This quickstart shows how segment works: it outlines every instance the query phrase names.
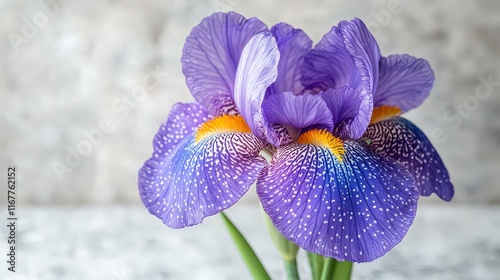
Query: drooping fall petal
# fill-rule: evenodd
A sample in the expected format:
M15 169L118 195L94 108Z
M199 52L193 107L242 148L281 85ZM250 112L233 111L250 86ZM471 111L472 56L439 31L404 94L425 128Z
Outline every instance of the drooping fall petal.
M409 228L415 216L418 194L413 177L398 163L376 155L363 145L352 141L345 141L343 148L346 152L341 156L342 160L328 148L309 144L293 144L278 149L269 165L263 169L257 183L257 190L265 211L271 218L277 229L286 237L308 251L342 261L367 262L382 256L402 240Z
M442 160L432 144L421 130L411 122L401 117L396 117L369 125L364 137L370 139L370 148L375 152L383 156L392 158L405 166L415 177L416 183L421 195L428 196L435 192L442 199L446 201L450 201L454 194L454 189L449 177L448 172Z

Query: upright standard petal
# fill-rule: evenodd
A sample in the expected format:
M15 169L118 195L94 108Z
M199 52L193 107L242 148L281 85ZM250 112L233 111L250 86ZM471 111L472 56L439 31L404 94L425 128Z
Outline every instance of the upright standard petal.
M181 60L183 72L186 78L186 82L194 98L208 110L212 115L221 115L235 109L232 99L236 72L242 50L251 37L260 32L267 30L266 25L256 18L247 19L236 13L231 12L227 13L216 13L206 18L192 30L185 43Z
M251 129L259 139L265 140L265 136L261 108L262 104L267 88L275 81L278 74L277 68L280 57L276 41L270 32L263 32L252 37L243 50L240 61L237 68L234 96L234 100L237 107L241 114L245 119Z
M302 72L301 81L304 86L308 89L316 91L324 91L330 88L338 88L345 85L355 88L359 87L361 80L359 70L356 66L354 59L351 54L347 51L340 30L336 27L332 27L331 31L325 35L319 43L307 54L301 67Z
M445 166L439 155L423 132L411 122L401 117L398 117L371 124L368 128L364 136L370 140L370 148L375 152L383 156L389 157L401 163L412 173L416 180L416 184L422 196L429 196L434 192L442 199L446 201L450 201L454 194L454 189Z
M291 92L283 92L285 93L271 95L265 99L262 105L262 110L264 117L264 121L265 125L271 124L279 124L285 127L293 140L297 140L300 131L314 125L330 131L333 129L333 122L331 114L327 105L323 99L318 95L307 94L301 95L296 95ZM279 147L282 143L273 143L274 136L270 136L269 133L274 134L274 131L268 131L268 140L272 144Z
M344 138L359 139L364 133L369 123L372 112L372 96L364 91L360 92L354 89L343 86L338 89L330 89L319 94L325 101L332 114L335 134Z
M209 115L202 111L196 111L192 108L180 105L172 111L167 121L160 129L155 137L153 155L139 171L139 192L142 201L150 213L158 217L168 226L174 228L180 228L201 223L205 217L216 214L237 202L256 179L261 169L265 166L266 162L258 153L263 149L263 143L253 135L241 116L224 116L207 121L199 126L193 126ZM178 117L179 112L185 112Z
M378 79L378 71L380 56L380 51L378 45L373 37L362 21L357 18L348 22L344 21L340 22L338 26L331 29L306 57L302 69L302 82L306 88L312 89L318 91L324 91L330 88L338 88L342 86L347 86L355 89L359 91L365 91L370 94L375 90Z
M385 105L397 106L404 112L405 112L418 106L428 97L434 81L434 75L429 63L425 60L416 58L405 54L403 55L391 55L380 60L380 76L377 90L373 96L375 107Z
M308 144L293 144L278 149L269 165L263 169L257 183L257 190L265 211L270 217L278 230L286 237L307 251L336 259L340 261L367 262L382 256L400 242L407 232L415 216L418 194L412 176L400 165L393 161L377 156L360 144L348 141L344 143L345 152L341 160L327 148Z
M290 91L297 94L303 92L303 87L300 80L301 74L300 66L302 63L306 54L312 49L312 42L310 39L302 30L293 28L291 25L284 23L279 23L272 27L270 31L276 39L278 48L280 53L280 59L278 67L278 75L276 81L270 86L269 90L270 94L280 93Z
M368 92L372 93L376 90L379 77L379 63L381 56L378 44L364 23L358 17L348 22L347 21L343 21L338 24L343 36L346 48L353 57L358 68L365 88Z

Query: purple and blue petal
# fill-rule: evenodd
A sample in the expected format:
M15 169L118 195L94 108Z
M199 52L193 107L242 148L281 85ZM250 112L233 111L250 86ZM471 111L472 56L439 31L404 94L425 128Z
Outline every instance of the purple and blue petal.
M232 98L236 72L242 50L251 37L267 29L266 25L256 18L246 19L237 13L231 12L229 13L216 13L202 20L200 24L193 28L185 43L181 60L183 72L186 78L186 82L193 96L207 111L216 116L235 110Z
M435 192L442 199L446 201L450 201L454 194L454 189L445 166L439 155L431 143L422 131L412 123L404 118L398 117L372 124L368 128L364 136L370 140L370 148L375 152L382 156L389 157L399 162L407 168L413 175L421 195L428 196Z
M154 138L153 145L155 154L166 156L186 137L192 133L203 123L212 118L212 115L205 111L201 105L195 102L190 103L178 103L174 104L169 114L167 121L163 123Z
M337 89L329 89L325 92L321 92L319 95L326 103L331 113L333 119L334 129L334 134L344 138L357 139L363 135L370 122L372 111L372 100L371 95L366 93L365 91L361 92L344 86Z
M263 32L252 37L241 53L241 57L237 68L234 91L234 101L238 109L252 131L259 139L265 140L264 124L261 107L267 88L275 81L278 74L277 70L280 57L276 41L270 32Z
M380 56L380 51L377 43L367 28L362 21L357 18L348 22L344 21L340 22L338 26L332 28L305 58L302 68L302 83L307 88L316 91L324 91L330 88L338 88L345 86L361 91L366 91L369 95L376 89L378 78L378 72Z
M293 28L291 25L284 23L279 23L270 29L270 31L273 35L275 37L280 54L280 59L278 67L278 75L276 80L268 89L269 94L281 93L289 91L297 94L303 92L303 87L300 80L301 76L301 71L300 66L302 63L306 54L312 49L312 42L310 39L302 30Z
M284 126L287 130L292 139L296 140L302 130L312 126L319 127L330 131L333 130L333 121L328 107L324 100L318 95L307 94L301 95L296 95L292 92L286 92L279 94L274 94L267 97L262 104L262 110L264 117L264 125L280 124ZM276 137L273 136L275 131L269 129L267 138L270 143L276 146L280 146L287 143L274 143L273 141ZM277 133L281 132L278 129Z
M266 160L258 154L263 148L263 144L252 133L226 133L211 135L196 143L195 136L197 127L209 117L208 113L200 109L198 105L188 104L176 104L173 109L167 121L162 125L153 142L154 150L153 156L146 162L139 172L139 192L142 201L150 213L158 217L169 227L178 228L200 224L205 217L216 214L236 203L247 191L257 178L260 171L266 164Z
M371 261L384 255L403 239L414 219L419 195L413 178L404 167L394 161L374 154L364 145L354 141L346 141L344 143L345 153L341 163L329 149L307 144L292 144L278 149L269 165L263 169L257 183L257 190L264 209L280 232L287 238L308 251L342 261L365 262Z
M385 105L390 105L399 107L404 112L405 112L418 106L427 98L433 85L434 79L434 75L429 63L425 60L416 58L405 54L403 55L391 55L380 60L380 74L378 87L373 96L374 103L374 107Z

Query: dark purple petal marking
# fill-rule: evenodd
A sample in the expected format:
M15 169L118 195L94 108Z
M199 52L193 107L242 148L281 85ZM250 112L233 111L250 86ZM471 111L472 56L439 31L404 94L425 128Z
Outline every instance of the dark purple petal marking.
M361 92L366 91L369 95L375 90L378 79L378 73L380 54L378 45L373 37L362 21L357 18L348 22L344 21L340 22L338 26L332 28L305 58L302 69L302 82L306 88L318 91L324 91L330 88L338 88L344 86L356 89Z
M285 126L281 124L275 123L268 123L263 127L267 130L265 130L266 137L268 144L266 147L269 151L275 151L276 147L278 147L292 143L293 141L292 137Z
M301 74L300 72L300 68L305 56L312 49L312 42L306 34L302 30L293 28L291 25L284 23L279 23L272 27L270 31L276 39L280 55L280 59L278 67L278 76L275 82L270 86L269 90L270 94L279 93L290 91L297 94L303 92L303 87L300 81Z
M227 102L232 100L236 71L242 50L252 36L263 31L267 30L266 25L256 18L246 19L242 16L233 12L228 13L216 13L202 20L200 24L193 28L185 43L181 60L182 64L183 72L186 78L186 82L194 98L208 110L212 114L216 115L220 108L216 107L220 104L227 104Z
M318 95L323 98L332 114L334 129L334 134L344 138L358 139L363 135L370 121L372 110L372 101L371 96L364 91L360 92L352 88L344 87L337 89L330 89Z
M158 217L169 227L178 228L200 224L204 218L218 213L234 204L245 194L256 179L260 170L265 166L266 160L258 154L263 148L263 143L250 133L227 133L215 135L204 139L200 142L195 144L194 132L185 137L171 152L166 155L155 152L152 157L144 164L139 173L139 190L141 199L150 213ZM160 129L159 134L164 134Z
M296 95L291 92L283 92L285 93L271 95L265 99L262 105L262 110L264 117L264 121L265 125L270 124L281 124L286 128L293 139L297 139L301 130L314 125L320 126L330 131L333 129L333 122L330 110L324 100L318 95L307 94L301 95ZM272 142L273 137L268 135L268 141L277 146L280 144Z
M241 57L236 74L234 97L235 104L251 129L254 134L261 140L265 140L264 128L261 107L267 88L275 81L278 74L277 68L280 56L275 40L271 33L267 32L263 32L252 37L242 52Z
M412 177L400 164L376 155L366 147L354 141L344 141L345 153L341 164L327 148L303 144L292 144L278 149L269 165L262 170L257 183L257 190L264 209L280 232L286 237L306 250L318 254L340 260L359 262L371 261L385 254L403 239L414 219L419 195Z
M373 96L375 107L385 105L390 105L399 107L404 112L405 112L418 106L428 97L434 81L434 75L429 63L425 60L416 58L405 54L403 55L391 55L380 60L380 74L378 87Z
M375 152L383 156L389 157L401 163L412 173L415 178L417 187L423 196L429 196L434 192L442 199L446 201L450 201L454 194L454 189L445 166L439 155L423 132L411 122L403 118L399 117L371 124L368 128L364 136L371 140L370 148Z

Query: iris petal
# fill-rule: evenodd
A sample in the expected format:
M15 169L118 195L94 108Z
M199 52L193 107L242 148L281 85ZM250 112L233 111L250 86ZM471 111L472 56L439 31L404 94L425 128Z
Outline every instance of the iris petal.
M434 81L434 74L429 64L426 60L413 57L405 54L406 55L391 55L380 60L380 75L378 87L373 97L375 107L383 105L390 105L399 107L404 112L405 112L418 106L428 97Z
M454 194L454 188L450 181L449 175L445 166L439 155L431 143L422 131L412 123L404 118L398 117L372 124L368 128L364 136L371 140L370 148L380 155L389 157L400 162L412 173L416 180L416 184L422 196L429 196L434 192L442 199L446 201L450 201Z
M307 89L311 89L317 91L323 91L332 88L337 88L346 85L357 89L360 84L361 80L358 68L356 67L354 59L350 53L346 49L340 30L334 26L311 51L307 54L301 67L302 71L301 82Z
M229 13L216 13L206 18L192 30L185 43L181 60L183 72L186 78L186 82L194 98L208 110L212 115L219 115L236 110L232 98L237 66L242 50L252 36L267 29L266 25L256 18L246 19L237 13L231 12Z
M339 23L339 28L340 28L346 44L346 47L349 52L354 58L356 65L359 69L362 81L365 89L372 94L377 87L379 76L379 63L381 56L378 44L364 23L360 19L356 18L354 20L348 21L343 21Z
M315 125L320 126L330 131L333 129L333 123L330 111L324 100L318 95L307 94L301 95L296 95L291 92L283 92L285 93L271 95L262 103L262 111L264 115L265 125L272 124L279 124L285 126L293 138L297 139L300 130ZM279 146L284 143L273 143L272 140L276 138L269 134L274 134L273 130L268 131L268 142L276 146ZM277 133L281 132L278 129Z
M184 139L188 135L195 131L197 127L211 118L211 115L203 109L202 105L192 102L194 103L176 103L172 108L168 117L167 121L162 124L158 132L155 136L153 144L155 154L166 156L176 147L178 143Z
M259 139L265 140L262 111L261 107L267 88L275 81L278 74L277 68L280 57L276 41L270 32L263 32L252 37L242 52L236 75L236 81L234 91L234 101L241 114L245 119L251 129Z
M372 113L372 100L371 95L366 93L365 91L361 92L344 86L338 89L330 89L319 94L325 101L332 114L335 130L335 134L347 138L356 139L361 137L365 131L370 121L370 117Z
M278 149L269 165L263 169L257 183L257 190L265 211L270 217L278 230L286 237L308 251L332 258L357 262L371 261L383 255L400 242L405 235L415 216L418 194L412 176L398 163L375 155L364 146L356 142L348 141L344 143L345 153L341 164L328 149L306 144L293 144Z
M312 49L312 42L306 34L302 30L293 28L291 25L284 23L279 23L270 29L270 31L276 39L280 55L280 59L278 67L278 77L268 90L272 94L290 91L297 94L303 91L303 87L300 81L301 74L300 71L300 67L306 54Z
M367 28L362 21L357 18L348 22L344 21L340 22L338 27L334 27L322 39L306 57L302 69L302 82L306 88L324 91L330 88L337 88L344 86L354 88L359 91L365 91L370 94L375 90L378 79L378 72L380 56L380 51L377 43Z
M178 105L171 113L166 123L162 125L155 138L153 155L139 171L139 192L142 201L150 213L158 217L168 226L174 228L180 228L201 223L205 217L216 214L237 202L256 179L260 170L265 166L266 162L259 154L263 147L263 143L250 133L229 133L211 134L197 142L195 138L196 130L195 124L207 118L208 114L193 110L188 107Z

